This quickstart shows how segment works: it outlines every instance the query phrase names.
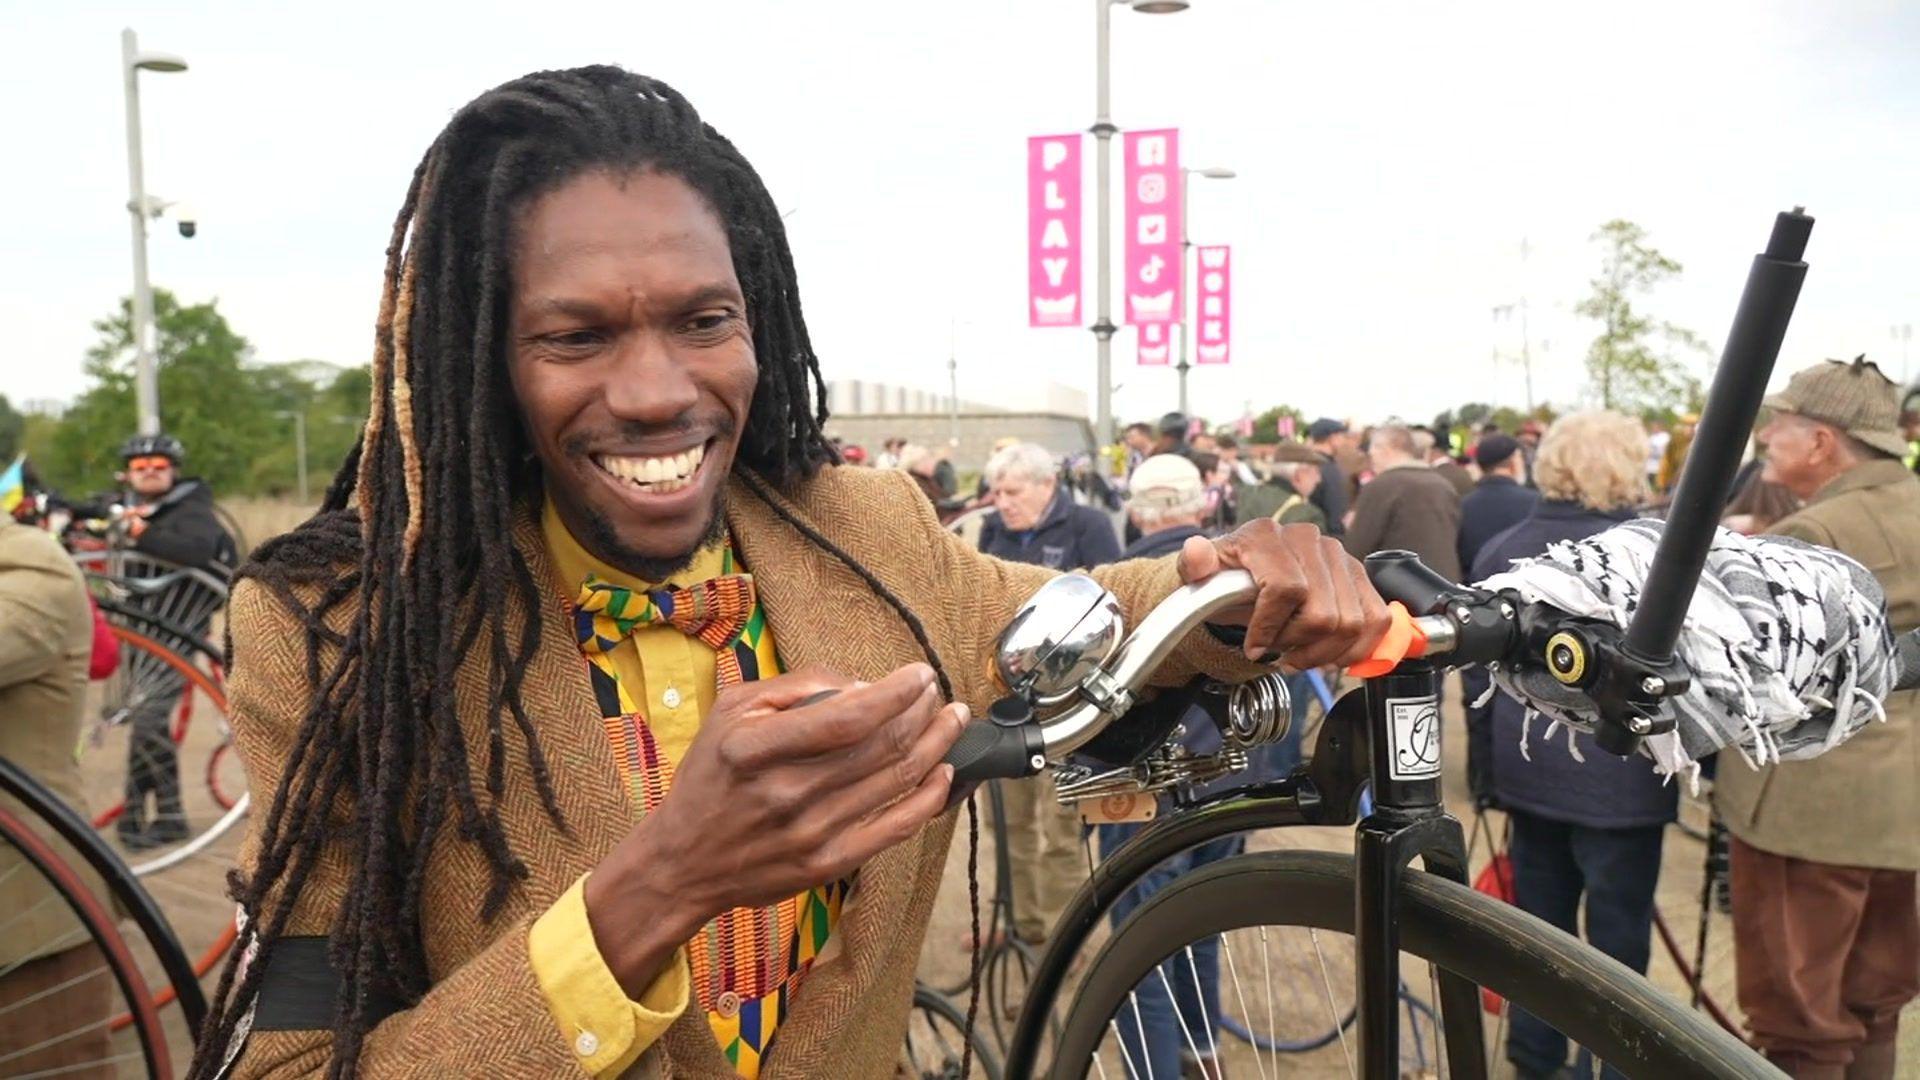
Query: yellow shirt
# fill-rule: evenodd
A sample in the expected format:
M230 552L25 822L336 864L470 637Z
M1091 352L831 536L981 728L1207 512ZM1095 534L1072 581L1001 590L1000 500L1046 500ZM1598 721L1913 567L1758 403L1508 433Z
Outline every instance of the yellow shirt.
M679 949L638 1001L627 998L597 948L583 902L584 876L532 926L529 939L530 961L556 1022L587 1076L614 1077L631 1065L689 1006L691 981L685 948ZM682 758L717 696L717 659L712 649L669 625L637 627L621 646L597 659L612 663L625 708L643 713L662 753L675 764ZM549 503L542 509L542 532L557 575L553 584L570 601L589 575L619 585L642 589L696 584L721 574L724 550L721 544L702 549L689 567L661 583L643 583L595 558L578 543ZM758 642L763 671L776 671L770 629Z

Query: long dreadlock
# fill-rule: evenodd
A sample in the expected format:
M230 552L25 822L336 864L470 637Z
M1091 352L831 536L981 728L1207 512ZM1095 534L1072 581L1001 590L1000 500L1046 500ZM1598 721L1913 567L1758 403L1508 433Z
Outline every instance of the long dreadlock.
M509 736L524 748L545 812L564 831L544 755L519 695L524 672L539 643L537 583L511 539L513 514L538 491L538 468L516 411L507 371L511 247L517 215L532 200L589 170L654 171L678 177L701 194L724 224L751 326L759 374L735 466L760 498L878 591L906 621L951 698L951 685L918 619L865 568L781 506L777 495L837 458L824 434L826 392L801 311L792 258L776 206L752 167L680 94L659 81L608 66L536 73L494 88L459 110L418 164L389 238L372 367L373 396L367 424L312 521L261 549L240 575L257 581L302 622L312 694L258 835L256 864L230 884L264 950L281 936L326 840L343 839L355 849L353 879L331 932L331 959L340 976L329 1077L352 1076L378 999L416 1003L430 986L419 921L429 853L444 829L481 849L491 874L481 916L491 919L528 870L508 845L498 814ZM214 1073L266 967L263 955L247 966L230 962L221 979L190 1078ZM483 798L471 773L452 688L458 659L484 647L491 669ZM356 815L346 836L329 835L327 808L349 793ZM343 604L351 615L339 631L325 617ZM509 627L510 591L519 602L520 626Z

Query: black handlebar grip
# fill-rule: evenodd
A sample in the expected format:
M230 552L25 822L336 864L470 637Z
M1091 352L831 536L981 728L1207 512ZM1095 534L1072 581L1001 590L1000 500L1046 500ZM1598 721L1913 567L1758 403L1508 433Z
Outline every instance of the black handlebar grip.
M1920 688L1920 630L1913 630L1898 636L1895 641L1894 663L1896 674L1893 690L1900 691Z
M967 726L942 760L955 767L948 807L953 806L967 798L979 783L987 780L1020 778L1035 775L1044 764L1044 741L1037 724L1029 723L1013 726L1005 726L989 722L973 722Z

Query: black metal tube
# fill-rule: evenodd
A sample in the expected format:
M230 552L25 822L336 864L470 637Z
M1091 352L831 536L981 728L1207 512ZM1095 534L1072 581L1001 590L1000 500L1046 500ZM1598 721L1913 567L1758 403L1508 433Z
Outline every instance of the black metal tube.
M1799 209L1778 214L1766 252L1755 256L1642 594L1641 604L1626 632L1625 648L1630 654L1659 663L1667 661L1672 653L1797 300L1808 267L1802 258L1814 220Z

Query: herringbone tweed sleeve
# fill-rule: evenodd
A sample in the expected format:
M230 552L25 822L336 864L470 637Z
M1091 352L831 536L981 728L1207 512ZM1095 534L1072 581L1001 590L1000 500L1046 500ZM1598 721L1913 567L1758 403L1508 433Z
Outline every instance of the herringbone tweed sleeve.
M559 1077L583 1075L555 1024L527 958L528 931L537 912L522 912L481 929L475 921L458 929L492 939L463 943L474 949L463 963L443 975L414 1007L389 1016L367 1037L358 1073L365 1078L470 1076ZM234 663L230 685L231 723L256 799L263 809L277 791L311 693L304 632L297 621L259 584L245 580L234 590L229 610ZM242 1079L322 1076L329 1062L331 1037L328 1031L253 1031L231 1075ZM353 855L344 843L329 842L310 873L285 934L293 936L328 934L349 889ZM264 813L252 814L240 864L249 870L256 865ZM330 809L330 832L338 837L348 830L354 808L344 796Z

